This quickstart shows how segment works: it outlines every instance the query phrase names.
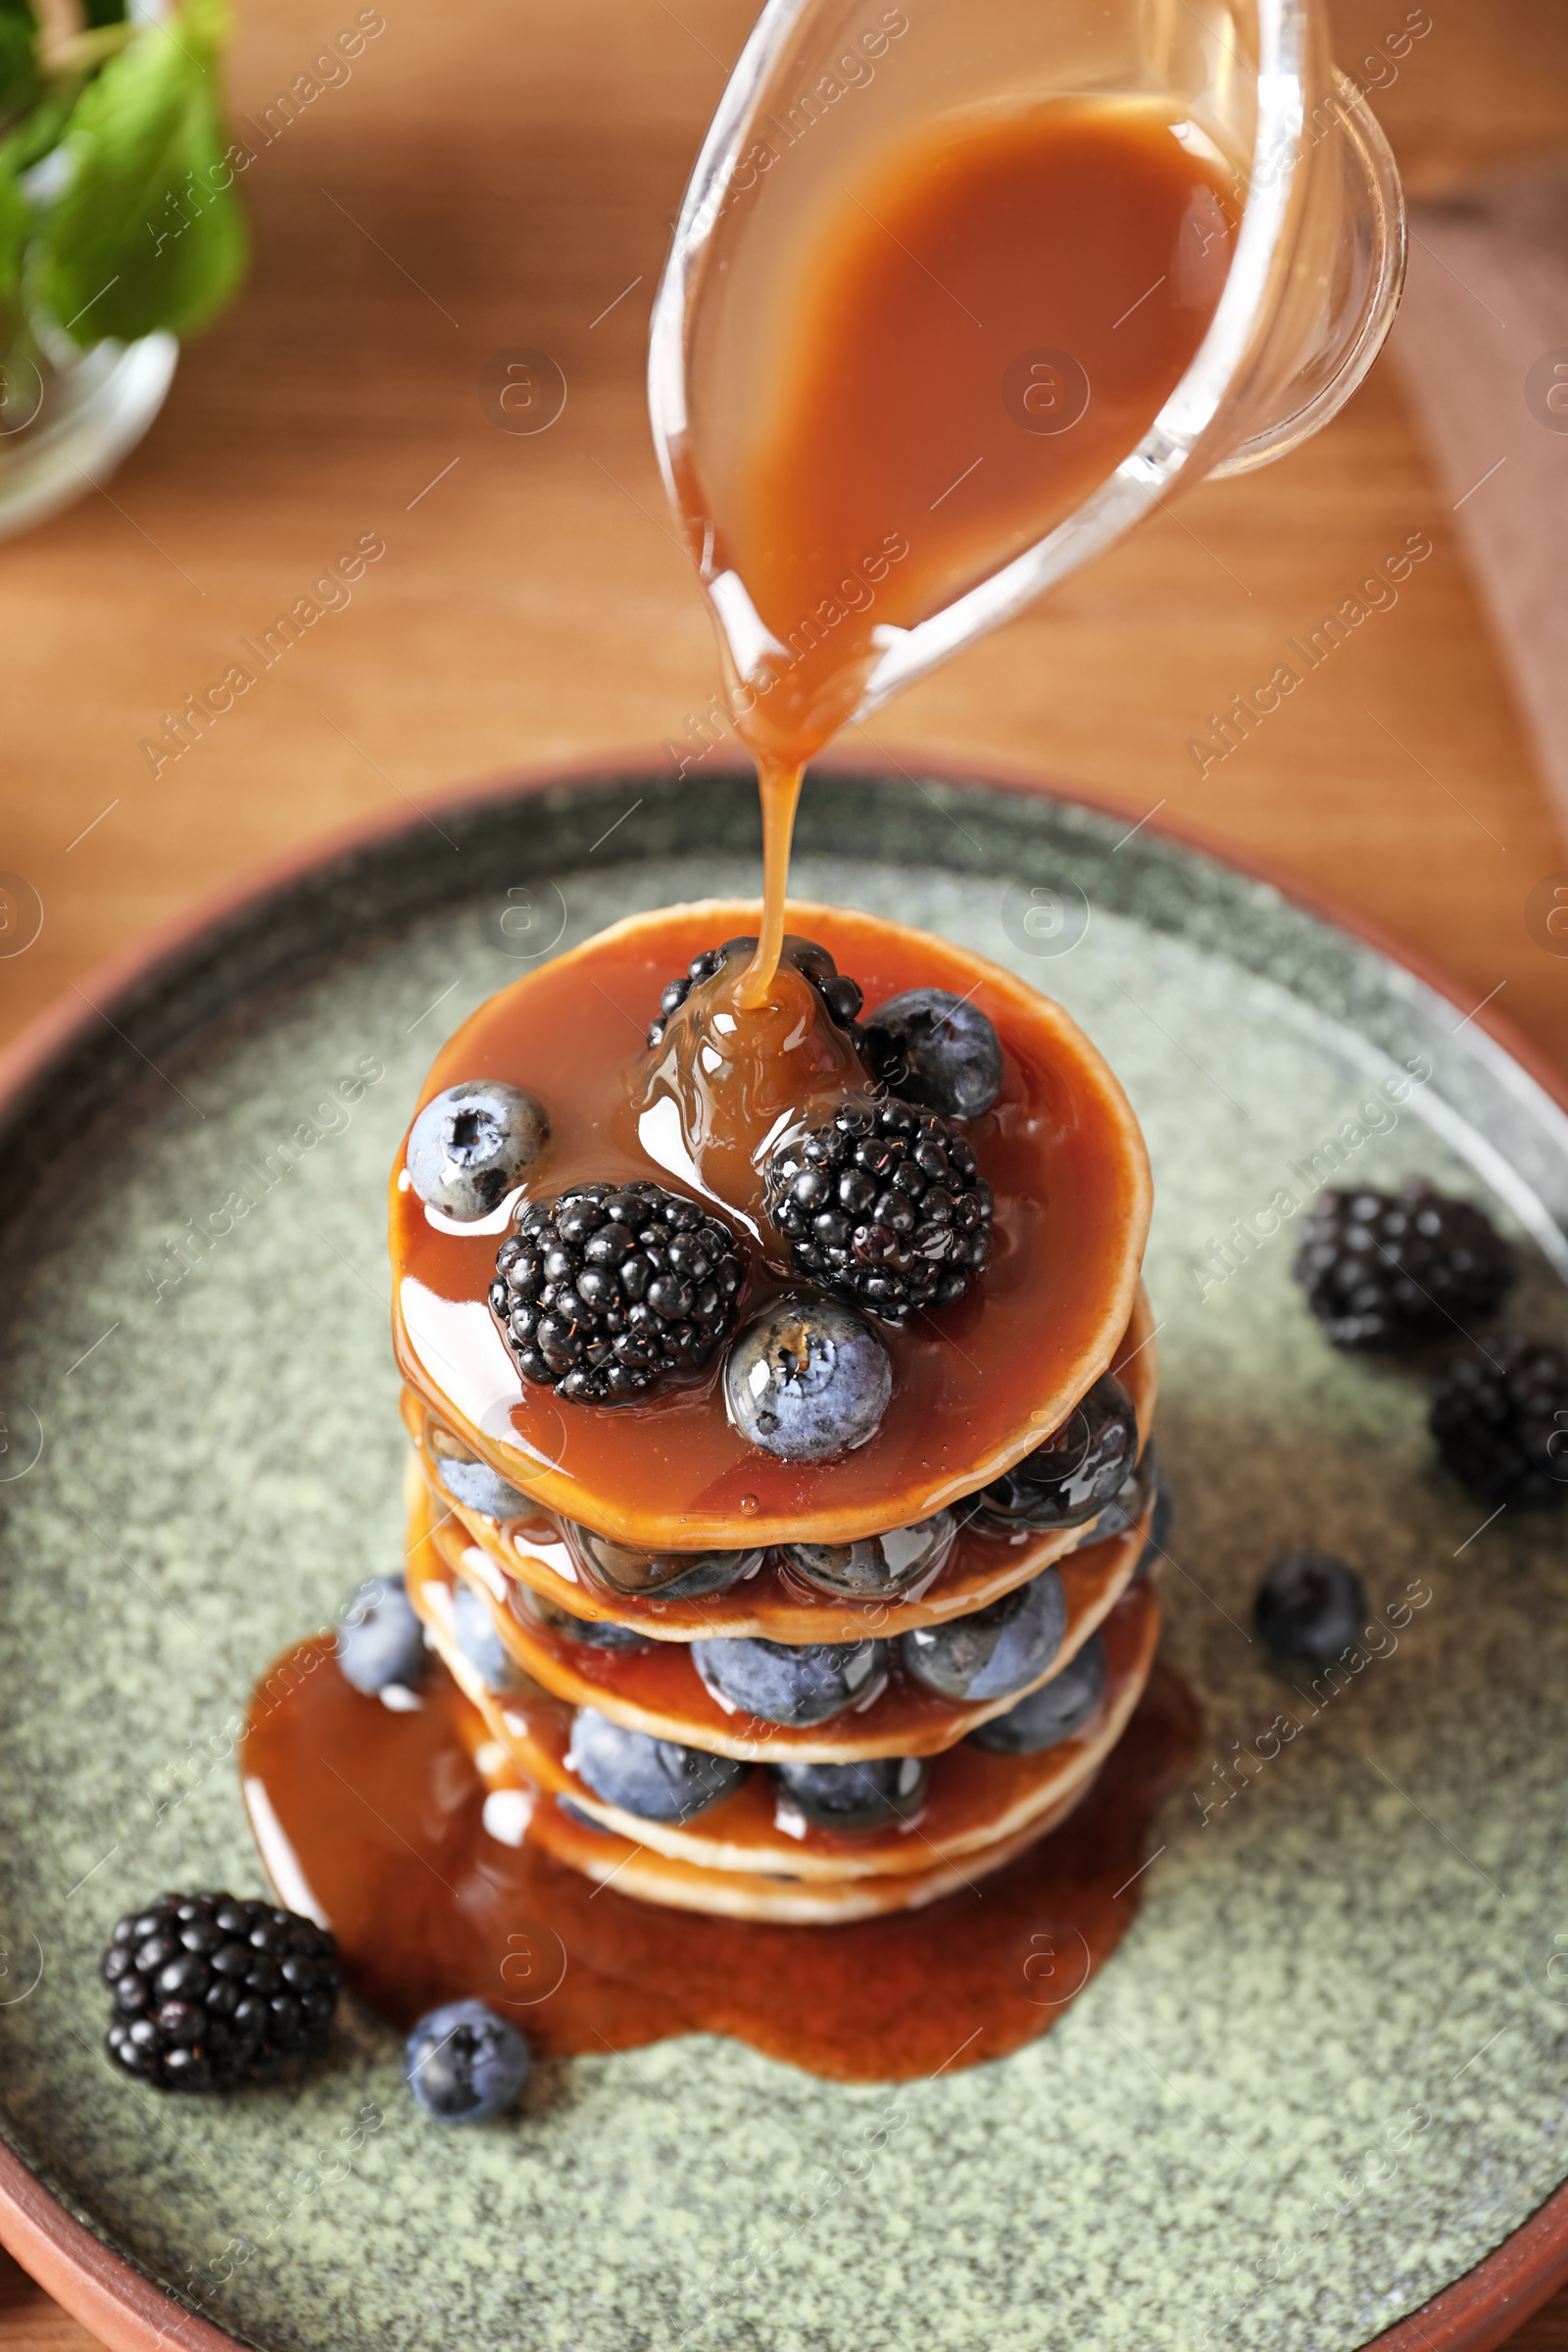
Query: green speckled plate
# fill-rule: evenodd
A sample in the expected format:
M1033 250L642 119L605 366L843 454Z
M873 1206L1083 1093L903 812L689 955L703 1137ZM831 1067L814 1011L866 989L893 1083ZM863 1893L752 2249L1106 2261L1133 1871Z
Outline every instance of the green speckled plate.
M0 2231L117 2344L249 2342L309 2352L419 2349L1059 2352L1135 2344L1348 2352L1482 2264L1568 2176L1567 1521L1486 1514L1434 1469L1420 1379L1335 1355L1290 1283L1291 1210L1331 1168L1383 1185L1418 1170L1484 1200L1522 1249L1516 1322L1563 1334L1568 1118L1515 1057L1427 983L1252 879L1068 804L1000 789L836 774L807 789L796 886L933 928L1039 979L1109 1054L1147 1127L1159 1192L1147 1274L1162 1329L1161 1448L1178 1500L1165 1650L1202 1694L1209 1751L1160 1824L1142 1916L1113 1961L1048 2037L1004 2062L884 2090L828 2084L708 2036L540 2070L520 2120L444 2136L406 2098L394 2034L350 2008L328 2060L301 2085L179 2105L119 2080L101 2054L97 1950L115 1915L166 1884L261 1888L230 1752L258 1670L400 1550L399 1440L382 1240L384 1173L439 1039L531 959L661 902L756 887L752 789L727 776L680 793L638 772L489 797L289 877L123 975L13 1055L0 1152L1 1537ZM1277 1548L1308 1542L1361 1562L1379 1625L1356 1673L1313 1684L1277 1677L1248 1633L1254 1579ZM1493 2342L1497 2261L1398 2341ZM1552 2213L1502 2258L1526 2310L1559 2258ZM840 2160L892 2108L885 2145L868 2162Z

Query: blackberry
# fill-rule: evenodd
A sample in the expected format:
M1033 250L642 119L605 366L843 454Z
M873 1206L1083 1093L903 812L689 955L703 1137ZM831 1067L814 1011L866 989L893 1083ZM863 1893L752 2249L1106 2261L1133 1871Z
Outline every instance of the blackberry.
M1470 1202L1449 1198L1416 1178L1396 1194L1329 1189L1318 1195L1307 1215L1293 1271L1331 1343L1343 1348L1395 1349L1428 1336L1494 1314L1515 1275L1514 1255L1483 1212Z
M781 961L799 971L814 988L834 1025L847 1031L858 1047L860 1034L856 1020L863 1002L863 992L854 979L838 973L833 956L818 944L787 934L781 946ZM743 956L749 960L759 944L756 936L738 937L693 957L686 974L671 980L662 992L659 1014L651 1023L647 1034L650 1051L662 1044L668 1018L684 1004L693 987L715 977L730 957Z
M104 1954L100 1973L113 1991L114 2012L106 2040L111 2059L122 2070L161 2088L202 2090L273 2074L288 2058L320 2042L332 2018L341 1984L334 1936L308 1919L267 1902L209 1892L161 1894L152 1904L118 1921Z
M1561 1506L1568 1497L1568 1350L1555 1344L1509 1336L1491 1343L1496 1362L1460 1359L1449 1366L1434 1396L1429 1422L1443 1462L1479 1501L1534 1507Z
M803 1274L888 1324L902 1325L913 1310L948 1305L961 1298L987 1261L992 1238L993 1199L967 1138L947 1117L885 1098L842 1104L831 1124L804 1131L778 1145L767 1164L764 1200L767 1213L789 1245L793 1265Z
M498 1252L489 1304L524 1379L573 1401L615 1403L644 1392L671 1373L700 1368L729 1329L745 1272L732 1232L692 1200L640 1181L617 1187L603 1183L578 1186L552 1200L525 1202Z

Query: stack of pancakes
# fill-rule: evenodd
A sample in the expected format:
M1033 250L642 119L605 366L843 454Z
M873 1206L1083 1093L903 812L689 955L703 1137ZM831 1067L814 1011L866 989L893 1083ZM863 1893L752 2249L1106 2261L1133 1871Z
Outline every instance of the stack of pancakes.
M474 1771L490 1791L485 1818L498 1837L531 1840L586 1875L649 1901L759 1920L828 1924L927 1904L1007 1862L1081 1801L1129 1721L1150 1672L1160 1620L1148 1571L1156 1483L1150 1441L1156 1383L1152 1316L1137 1277L1147 1226L1147 1170L1128 1111L1129 1197L1142 1202L1096 1250L1095 1274L1119 1300L1109 1337L1050 1377L1054 1420L1025 1422L1011 1459L1072 1417L1108 1369L1137 1407L1138 1460L1115 1495L1082 1525L1037 1533L995 1514L982 1497L998 1467L994 1446L966 1482L945 1461L939 1511L929 1491L882 1517L888 1558L925 1555L920 1573L889 1596L857 1589L854 1567L876 1533L861 1524L846 1544L842 1463L813 1507L813 1465L801 1469L794 1517L704 1522L702 1551L670 1540L667 1518L639 1513L624 1477L564 1476L559 1462L517 1441L518 1413L475 1410L473 1357L411 1335L408 1245L393 1248L402 1285L397 1328L409 1439L407 1587L431 1645L466 1696ZM995 1696L944 1696L922 1670L922 1635L983 1611L1044 1578L1058 1589L1036 1596L1058 1641ZM703 1644L853 1645L858 1675L838 1710L806 1724L762 1719L718 1692ZM696 1793L689 1810L631 1811L593 1764L605 1724L669 1746ZM885 1805L871 1826L833 1825L795 1767L877 1762ZM427 1096L474 1066L498 1074L481 1012L437 1062ZM583 1411L632 1432L639 1408L554 1405L558 1426ZM421 1212L394 1184L394 1223ZM1031 1052L1026 1023L1003 1034L1014 1053ZM482 1264L473 1280L473 1314L484 1295Z
M809 1592L770 1553L754 1576L727 1592L687 1600L620 1594L597 1580L578 1525L540 1513L510 1520L459 1500L451 1484L474 1493L477 1464L434 1412L404 1392L415 1453L409 1493L409 1591L432 1644L474 1707L474 1765L492 1789L534 1793L532 1807L491 1809L586 1873L652 1900L749 1917L826 1923L925 1903L1000 1865L1062 1818L1082 1796L1125 1727L1150 1673L1159 1617L1148 1578L1137 1575L1149 1545L1152 1481L1140 1477L1105 1514L1122 1533L1086 1529L1023 1540L987 1527L980 1512L961 1527L946 1563L919 1597L866 1604ZM995 1753L970 1736L1017 1706L1021 1693L965 1703L938 1696L904 1670L897 1637L976 1609L1054 1566L1066 1594L1066 1630L1041 1689L1098 1642L1103 1656L1103 1684L1082 1727L1035 1754ZM694 1642L754 1637L776 1642L889 1642L888 1665L873 1695L809 1728L783 1726L731 1710L708 1689L691 1655ZM598 1797L570 1762L578 1708L655 1738L752 1765L738 1791L682 1823L637 1817ZM930 1759L920 1799L876 1831L833 1831L803 1821L770 1765L889 1758ZM1126 1365L1145 1439L1153 1398L1152 1350ZM496 1643L474 1637L472 1603L462 1592L483 1604ZM599 1647L606 1627L632 1637L630 1646ZM1141 1307L1124 1352L1138 1347L1148 1314Z

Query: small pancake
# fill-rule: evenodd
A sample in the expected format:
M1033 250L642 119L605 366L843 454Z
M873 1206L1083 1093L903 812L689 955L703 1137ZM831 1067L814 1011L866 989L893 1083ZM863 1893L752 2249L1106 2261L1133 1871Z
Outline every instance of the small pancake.
M1134 1305L1152 1199L1147 1152L1130 1103L1102 1057L1062 1008L1025 980L958 946L865 911L793 903L789 915L877 1001L917 984L976 1001L995 1025L1004 1055L1002 1094L966 1130L996 1204L989 1267L960 1300L880 1334L892 1363L893 1398L873 1434L855 1450L825 1461L784 1462L752 1446L723 1411L717 1354L702 1373L662 1383L630 1407L570 1403L523 1380L487 1304L506 1209L466 1227L425 1209L400 1153L389 1195L394 1344L404 1375L474 1452L531 1497L636 1547L700 1550L731 1543L743 1527L759 1542L845 1543L930 1516L1011 1467L1055 1430L1114 1357ZM671 974L711 944L757 927L753 905L708 903L636 915L539 965L481 1006L444 1045L423 1086L421 1104L455 1083L484 1077L519 1086L543 1105L551 1133L527 1185L536 1200L587 1182L653 1181L691 1197L703 1187L672 1095L639 1105L632 1081L654 1081L635 1039ZM773 1242L748 1243L743 1318L791 1286ZM713 1209L739 1235L744 1212L714 1199Z
M425 1440L425 1409L415 1392L404 1388L403 1415L437 1498L501 1568L576 1616L618 1623L657 1641L681 1642L719 1636L802 1642L896 1635L911 1628L936 1624L985 1606L1054 1563L1063 1565L1095 1539L1095 1523L1055 1533L1010 1535L977 1516L962 1524L950 1558L925 1588L888 1602L859 1602L812 1591L785 1571L770 1551L757 1572L726 1592L689 1600L618 1595L583 1578L550 1512L531 1522L503 1521L463 1506L442 1488ZM1157 1392L1157 1364L1150 1303L1141 1286L1113 1364L1137 1407L1141 1453L1151 1435ZM973 1501L955 1506L960 1523ZM857 1632L824 1631L849 1625Z
M1001 1756L964 1741L934 1758L924 1802L916 1817L884 1830L846 1835L811 1827L784 1829L776 1819L775 1785L766 1770L754 1768L734 1794L682 1826L650 1821L606 1804L565 1764L574 1709L519 1675L516 1689L499 1694L487 1689L458 1647L453 1621L453 1586L428 1545L410 1562L409 1591L439 1655L480 1715L502 1755L522 1778L552 1794L568 1796L581 1811L634 1843L710 1870L816 1879L863 1878L919 1873L1022 1832L1059 1801L1082 1791L1125 1726L1149 1674L1158 1631L1159 1610L1146 1584L1129 1589L1103 1623L1107 1675L1102 1706L1081 1733L1034 1756Z
M596 1831L569 1817L551 1798L540 1801L529 1826L528 1836L585 1875L639 1900L691 1911L775 1924L829 1926L931 1904L1003 1867L1071 1812L1086 1790L1080 1790L1020 1832L966 1856L962 1865L947 1864L895 1878L848 1881L832 1885L739 1872L720 1873L652 1851L610 1831Z
M483 1593L507 1650L529 1678L569 1704L589 1706L632 1730L749 1761L834 1762L941 1752L1060 1672L1108 1614L1131 1580L1147 1535L1152 1507L1127 1534L1075 1554L1057 1570L1067 1598L1067 1625L1055 1656L1036 1681L1002 1697L969 1705L944 1698L903 1672L895 1654L878 1695L809 1728L775 1725L722 1704L702 1680L687 1644L651 1643L642 1651L606 1650L564 1637L532 1615L524 1588L501 1578L487 1553L462 1539L453 1522L437 1532L434 1545L442 1560ZM867 1630L852 1608L817 1633L821 1642L864 1640Z

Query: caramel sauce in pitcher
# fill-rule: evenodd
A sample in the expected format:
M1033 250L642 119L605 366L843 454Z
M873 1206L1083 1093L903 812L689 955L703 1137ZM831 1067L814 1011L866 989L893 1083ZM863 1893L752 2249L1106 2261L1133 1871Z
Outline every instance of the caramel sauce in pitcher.
M1073 98L1002 115L971 109L899 147L814 227L772 329L770 406L748 422L731 479L704 481L700 453L677 456L675 473L691 543L710 577L732 570L744 585L767 643L748 677L730 681L735 726L760 763L766 874L763 934L739 1003L763 1003L782 929L788 845L802 766L852 712L885 639L932 615L1067 518L1139 444L1195 357L1224 287L1237 211L1234 177L1208 137L1153 101Z

